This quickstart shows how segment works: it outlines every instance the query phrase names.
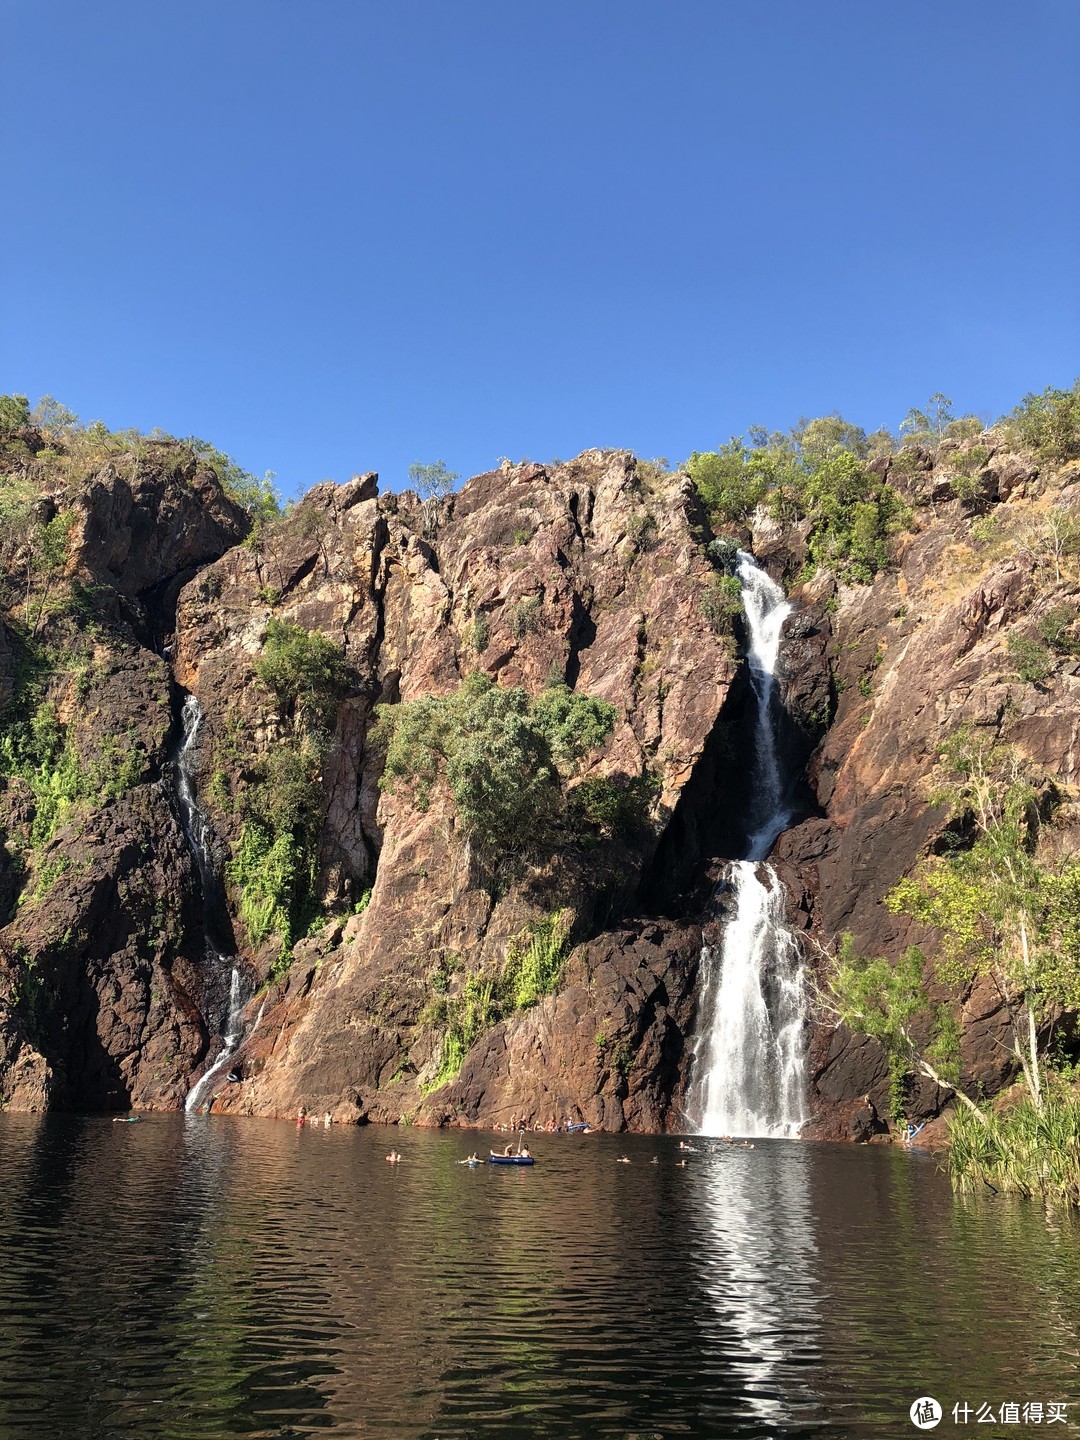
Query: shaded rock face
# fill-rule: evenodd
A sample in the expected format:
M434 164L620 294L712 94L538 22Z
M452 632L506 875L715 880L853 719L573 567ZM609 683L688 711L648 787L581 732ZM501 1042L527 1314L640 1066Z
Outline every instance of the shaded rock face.
M683 1104L688 1073L687 1037L693 1032L697 973L702 945L701 928L686 923L636 925L600 937L578 951L565 973L559 992L542 1000L534 1012L522 1012L492 1029L470 1054L461 1074L446 1090L439 1118L449 1124L463 1118L487 1126L509 1126L515 1116L528 1125L586 1121L596 1128L645 1131L686 1130L687 1120Z
M251 522L242 508L226 496L212 470L179 447L165 445L128 469L109 466L83 487L75 499L76 523L72 538L72 568L86 584L96 587L98 609L115 615L143 645L159 649L173 628L177 595L183 583L247 534Z
M67 498L74 513L67 578L93 597L94 609L59 607L32 643L0 624L0 700L11 700L17 675L29 667L37 677L22 706L34 705L65 738L60 758L53 760L57 792L65 796L51 825L43 827L41 810L48 797L16 775L0 791L0 937L0 1090L8 1107L23 1109L178 1106L208 1038L203 1017L203 941L196 881L174 808L168 760L174 725L170 666L149 644L163 645L172 623L170 605L186 574L243 538L248 517L225 497L213 476L179 447L163 447L159 463L140 461L123 477L110 465Z

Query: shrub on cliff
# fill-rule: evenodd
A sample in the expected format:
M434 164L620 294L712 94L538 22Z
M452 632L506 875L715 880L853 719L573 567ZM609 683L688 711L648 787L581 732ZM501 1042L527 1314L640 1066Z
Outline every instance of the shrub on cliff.
M890 538L904 525L909 513L897 491L866 468L849 450L836 450L809 469L801 493L796 496L797 508L812 521L808 544L811 560L849 581L869 582L878 571L888 567Z
M301 626L272 618L268 623L263 650L255 664L256 675L276 695L282 715L294 715L301 709L323 723L332 724L342 694L347 686L348 669L342 649L324 636Z
M617 713L612 705L595 697L574 694L564 685L553 686L534 697L518 687L498 687L488 676L474 672L450 695L379 707L375 740L386 746L386 762L380 786L388 792L406 791L420 810L427 808L435 784L445 780L467 839L487 859L520 853L541 841L566 808L564 782L582 758L610 733Z
M1039 458L1052 463L1060 463L1080 456L1080 378L1067 390L1049 387L1040 394L1029 393L1006 419L1008 430L1019 443L1032 450Z
M739 438L711 453L694 452L686 467L715 525L745 522L758 504L766 503L775 519L786 525L809 519L808 546L812 563L827 567L845 581L867 582L889 563L889 541L906 523L908 512L898 492L864 464L870 443L863 431L836 414L802 422L786 434L753 428L749 447Z

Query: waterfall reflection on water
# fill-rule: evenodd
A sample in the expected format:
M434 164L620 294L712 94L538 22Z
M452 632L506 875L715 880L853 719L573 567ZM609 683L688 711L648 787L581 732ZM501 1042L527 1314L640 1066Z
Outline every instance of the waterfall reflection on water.
M808 1167L802 1152L782 1154L773 1146L749 1153L738 1146L721 1147L710 1167L707 1185L694 1195L704 1212L712 1242L705 1261L705 1290L721 1321L737 1337L738 1351L728 1353L727 1362L752 1410L765 1421L790 1423L820 1415L821 1393L809 1380L815 1366L821 1364L821 1322L817 1246L809 1192Z
M785 893L780 879L764 859L791 819L791 777L786 774L777 743L776 678L784 623L792 608L781 588L744 552L739 552L737 572L741 587L748 638L747 659L753 702L753 778L745 856L729 863L723 884L730 905L721 946L703 946L701 1022L695 1048L695 1073L690 1105L702 1134L791 1138L797 1135L804 1119L805 1068L804 973L798 941L785 924Z
M674 1136L534 1136L535 1171L460 1167L476 1138L465 1133L338 1126L310 1130L282 1122L156 1115L129 1127L104 1117L0 1115L0 1435L29 1440L223 1440L338 1433L404 1440L626 1440L629 1435L689 1436L689 1440L868 1440L908 1432L911 1400L1068 1401L1076 1417L1080 1313L1080 1221L1019 1202L961 1206L932 1160L894 1148L758 1143L753 1150L703 1142L682 1169ZM391 1143L404 1153L398 1167L382 1160Z

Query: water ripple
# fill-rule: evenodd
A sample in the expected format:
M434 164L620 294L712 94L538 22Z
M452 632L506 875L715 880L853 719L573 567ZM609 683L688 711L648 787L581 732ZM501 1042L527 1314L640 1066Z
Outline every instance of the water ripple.
M636 1137L536 1137L534 1171L467 1170L455 1163L474 1146L472 1136L394 1131L403 1164L386 1166L387 1134L205 1117L151 1117L132 1127L89 1118L0 1116L0 1434L44 1440L348 1435L426 1440L609 1437L871 1436L904 1433L913 1397L1070 1400L1080 1346L1080 1234L1072 1222L1049 1226L1037 1208L1009 1203L973 1209L957 1204L931 1161L897 1152L764 1142L751 1152L718 1146L678 1168L675 1141Z

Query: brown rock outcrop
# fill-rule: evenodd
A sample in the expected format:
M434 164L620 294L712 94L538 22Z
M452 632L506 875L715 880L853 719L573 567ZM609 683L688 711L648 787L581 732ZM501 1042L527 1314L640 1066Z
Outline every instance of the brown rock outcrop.
M1017 748L1036 769L1071 791L1080 781L1080 682L1075 664L1058 662L1040 685L1020 681L1006 642L1011 631L1037 632L1037 621L1057 605L1077 606L1076 580L1054 579L1033 546L1047 514L1076 515L1076 496L1069 490L1043 497L1036 508L1023 503L1033 468L1012 456L994 472L1025 477L1004 488L1010 502L997 513L994 543L979 542L957 504L940 514L927 513L905 547L898 570L879 575L872 586L841 587L832 621L831 665L837 700L833 722L811 761L810 779L827 823L810 819L780 840L777 851L794 865L813 900L813 924L827 941L849 930L860 953L895 957L911 943L934 955L935 935L886 910L883 897L927 854L943 827L943 816L930 805L930 778L939 747L960 725L971 725ZM877 1044L825 1028L811 1047L811 1134L835 1134L837 1110L866 1094L881 1115L888 1113L887 1073ZM994 1093L1011 1073L1004 1042L1008 1021L999 998L980 986L964 1006L961 1080L966 1089ZM911 1114L934 1114L944 1099L928 1082L912 1097ZM1079 836L1075 822L1059 833L1063 850L1075 849Z
M10 775L0 797L0 1071L0 1089L9 1108L175 1106L182 1102L191 1070L208 1042L203 1021L203 940L191 863L172 804L168 760L174 722L169 664L148 646L171 630L171 604L185 575L243 537L249 521L183 446L161 446L153 458L112 464L48 503L74 513L65 591L80 600L47 616L36 640L2 641L0 663L10 697L18 667L23 673L21 736L52 749L39 774Z
M451 992L479 969L498 965L512 938L554 909L570 909L575 934L588 934L629 905L667 821L701 762L737 669L731 640L711 624L700 596L712 577L694 494L681 476L644 485L628 455L589 452L568 465L507 468L473 479L461 493L437 505L405 496L376 499L366 481L348 491L321 486L264 546L231 552L185 590L180 605L178 674L204 706L211 750L239 715L258 750L273 742L273 722L251 664L271 615L339 637L359 682L341 713L328 770L322 881L327 902L341 902L375 880L369 906L299 994L286 997L276 1040L252 1042L242 1084L228 1089L218 1103L250 1113L286 1113L301 1103L391 1120L407 1113L431 1121L461 1107L488 1113L502 1104L494 1088L427 1092L438 1058L438 1035L423 1016L432 998L430 972L448 955L462 966ZM654 824L644 833L591 854L570 852L525 872L495 901L479 883L466 858L451 810L439 803L421 815L404 799L378 795L381 756L370 753L368 734L375 702L449 691L472 669L535 692L555 677L616 706L616 727L588 773L628 779L650 772L658 779ZM490 1042L512 1056L520 1045L548 1058L533 1068L537 1109L551 1095L545 1064L569 1071L567 1097L596 1100L596 1043L567 1055L542 1039L550 1005L561 1018L569 1002L560 996L508 1021ZM645 1074L669 1062L668 1048L629 1028L643 1077L628 1114L641 1120L667 1112L660 1082ZM612 1011L613 982L602 966L590 1014ZM222 835L235 837L235 819L214 813Z

